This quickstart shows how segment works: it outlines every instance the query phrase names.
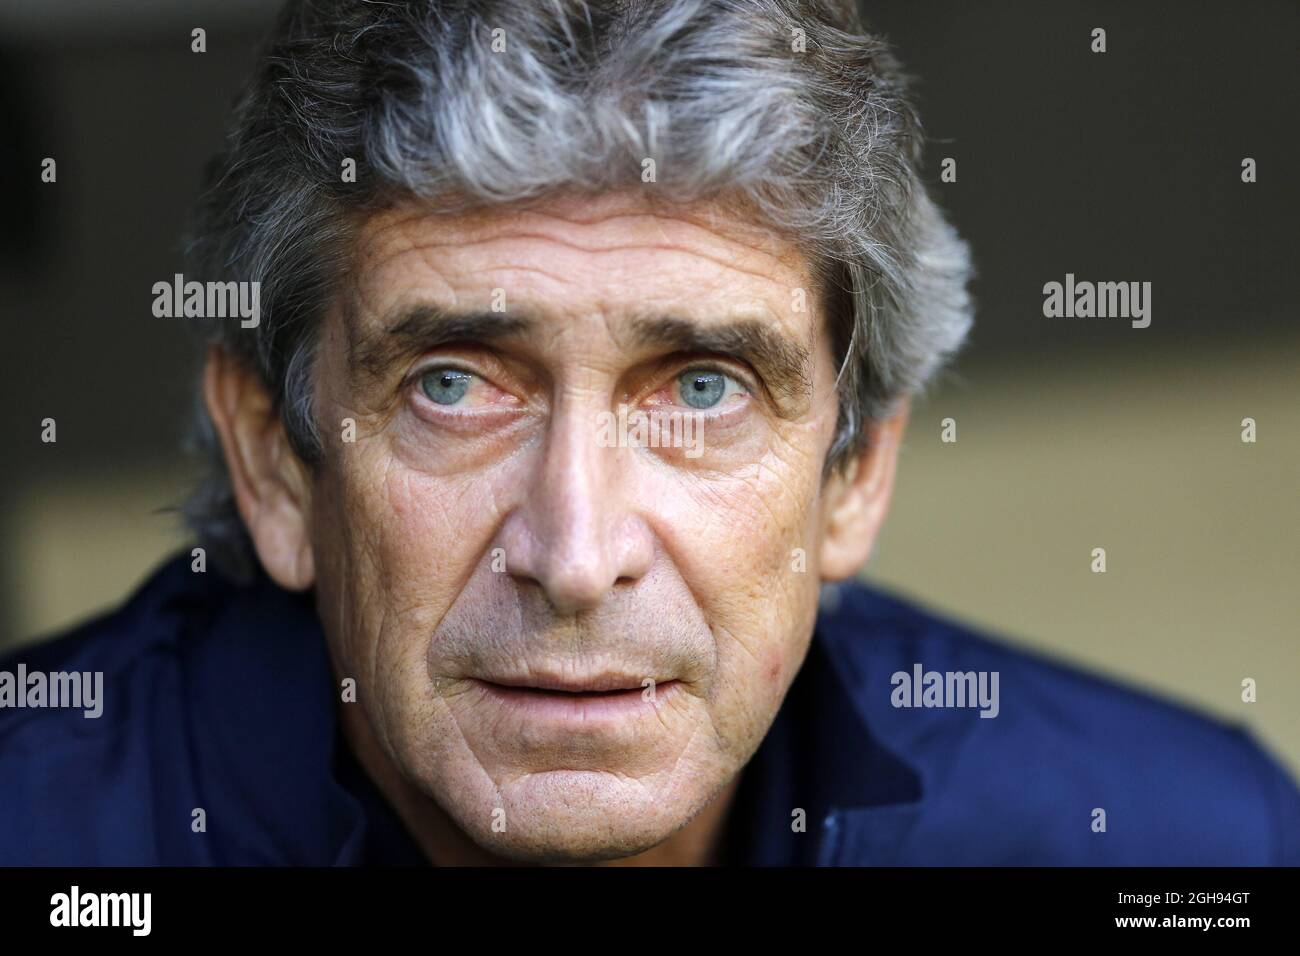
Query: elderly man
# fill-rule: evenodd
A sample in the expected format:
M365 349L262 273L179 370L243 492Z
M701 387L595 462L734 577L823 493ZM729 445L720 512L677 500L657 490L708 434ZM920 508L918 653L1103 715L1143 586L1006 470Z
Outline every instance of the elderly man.
M960 345L970 324L967 250L919 180L920 129L891 53L838 0L289 2L212 171L193 243L195 281L258 283L258 321L208 316L200 436L212 452L213 472L186 509L199 546L169 563L119 612L25 656L28 672L103 672L102 718L40 708L0 713L0 860L11 863L242 864L577 862L697 864L1267 864L1300 860L1300 796L1282 772L1244 734L1185 711L1011 650L850 581L864 564L887 510L909 399Z

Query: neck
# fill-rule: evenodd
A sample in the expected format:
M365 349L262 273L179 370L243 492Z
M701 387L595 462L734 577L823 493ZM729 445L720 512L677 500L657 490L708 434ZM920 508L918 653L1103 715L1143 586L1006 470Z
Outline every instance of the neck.
M405 777L378 744L363 713L354 705L340 705L337 709L345 740L361 766L397 814L427 859L436 866L474 866L519 865L517 861L492 854L470 839L438 805ZM595 864L609 866L703 866L720 864L726 822L738 785L738 777L731 781L711 802L684 827L658 845L635 855Z

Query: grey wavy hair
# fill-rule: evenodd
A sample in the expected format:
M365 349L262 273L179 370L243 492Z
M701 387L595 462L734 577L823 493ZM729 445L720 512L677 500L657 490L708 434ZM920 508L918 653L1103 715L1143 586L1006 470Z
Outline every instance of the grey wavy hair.
M889 414L900 400L918 391L962 344L971 322L969 250L931 199L919 175L923 137L906 79L888 45L870 33L852 0L290 0L279 17L256 73L238 101L223 149L211 164L188 246L192 276L261 282L261 323L248 330L230 319L203 323L205 343L225 348L254 366L275 398L292 448L310 467L319 463L323 447L311 409L314 326L348 277L350 237L367 214L414 195L441 209L535 201L563 189L597 192L638 185L672 201L738 195L758 219L796 240L813 267L840 371L839 425L826 465L831 468L863 445L865 420ZM207 476L183 508L185 518L217 565L236 578L248 577L254 560L212 424L199 400L193 439L211 463ZM654 158L658 182L641 185L642 162ZM356 160L356 182L343 182L343 160Z

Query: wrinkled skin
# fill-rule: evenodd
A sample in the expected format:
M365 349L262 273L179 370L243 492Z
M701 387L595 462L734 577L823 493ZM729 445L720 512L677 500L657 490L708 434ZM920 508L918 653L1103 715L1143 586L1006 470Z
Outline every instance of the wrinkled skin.
M365 223L355 249L353 285L324 319L315 367L316 414L326 445L323 464L310 470L295 460L259 383L221 352L209 360L206 396L226 448L242 514L267 572L287 588L313 588L338 678L355 678L358 702L340 706L351 745L435 862L655 860L709 861L739 772L759 745L806 654L821 582L850 576L865 560L887 504L902 416L873 425L871 446L844 471L825 478L823 464L837 424L834 363L807 263L790 243L713 205L661 208L629 194L598 198L559 197L540 208L433 217L414 205L394 207ZM669 317L705 331L755 319L787 343L785 365L744 355L687 351L635 334L643 317ZM385 328L419 304L455 313L492 311L494 292L527 325L495 338L397 346ZM621 404L638 409L695 413L702 419L702 448L609 447L597 438L599 416ZM706 410L690 406L681 373L702 368L724 383L722 397ZM608 697L502 686L590 685L597 680L625 692ZM442 390L448 368L467 386L450 403Z

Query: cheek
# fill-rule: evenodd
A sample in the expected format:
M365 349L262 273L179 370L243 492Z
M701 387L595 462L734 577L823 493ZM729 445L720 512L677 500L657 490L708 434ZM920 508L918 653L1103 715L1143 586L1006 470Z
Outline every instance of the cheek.
M767 656L764 672L764 676L770 689L779 689L782 683L785 663L784 655L777 650Z
M396 467L390 468L368 508L368 512L353 519L368 523L380 579L382 600L399 619L401 631L416 630L427 639L466 582L473 576L476 563L489 558L490 543L496 527L494 499L489 482L436 478Z
M353 667L374 667L372 679L381 684L398 674L417 673L413 666L423 658L428 640L480 560L486 560L495 523L493 490L491 482L435 478L358 450L336 472L321 475L315 542L330 571L322 574L318 594L323 619L334 620L334 633Z
M675 565L708 612L745 631L754 629L775 636L792 624L791 612L802 608L816 589L816 567L818 491L815 468L798 467L805 456L790 456L797 461L784 461L770 453L760 464L740 475L709 478L678 485L658 499L656 534L663 541Z
M723 737L747 738L766 725L801 664L813 627L818 589L815 565L807 557L814 553L819 470L813 467L812 457L793 453L783 456L769 454L760 466L740 476L728 476L675 484L658 499L656 534L669 552L669 559L705 615L717 646L719 681L712 709Z

